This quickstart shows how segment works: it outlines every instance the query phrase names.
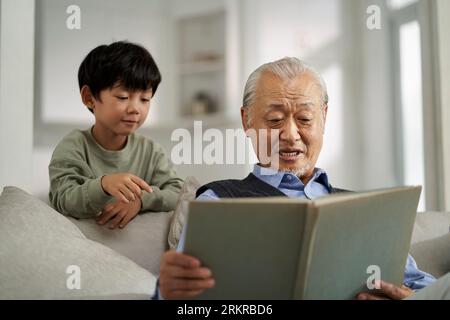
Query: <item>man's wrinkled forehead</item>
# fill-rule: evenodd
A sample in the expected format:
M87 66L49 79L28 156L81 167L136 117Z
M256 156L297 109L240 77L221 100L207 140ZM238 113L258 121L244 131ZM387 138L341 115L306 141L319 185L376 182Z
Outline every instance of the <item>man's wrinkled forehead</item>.
M279 99L269 100L267 101L266 105L269 109L273 110L280 109L286 106L287 103L291 106L295 107L296 109L309 111L313 111L313 110L317 104L315 102L308 98L303 98L305 99L300 98L295 100L283 99L277 100Z
M297 105L310 106L310 107L320 102L321 98L321 86L313 76L308 71L292 79L282 79L276 75L271 73L265 72L261 77L256 90L257 97L267 99L273 101L277 101L281 102L286 100L290 100Z

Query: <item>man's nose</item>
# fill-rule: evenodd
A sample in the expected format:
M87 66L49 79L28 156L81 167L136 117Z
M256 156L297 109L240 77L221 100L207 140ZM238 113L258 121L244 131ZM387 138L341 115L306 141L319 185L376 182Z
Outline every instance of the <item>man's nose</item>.
M285 122L285 123L282 129L281 128L280 138L282 141L286 141L291 143L295 143L297 141L301 139L299 131L299 129L295 120L295 119L292 118Z

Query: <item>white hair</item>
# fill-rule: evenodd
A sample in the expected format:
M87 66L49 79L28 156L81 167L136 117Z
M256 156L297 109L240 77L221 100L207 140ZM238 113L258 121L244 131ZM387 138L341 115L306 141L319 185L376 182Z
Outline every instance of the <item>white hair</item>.
M257 84L261 76L265 72L269 72L274 74L285 80L292 79L308 71L317 81L321 88L322 95L321 99L322 104L322 108L328 104L328 95L326 85L320 74L307 64L299 59L294 57L284 57L286 58L264 64L251 73L246 83L244 91L243 102L243 107L248 107L252 105L254 101Z

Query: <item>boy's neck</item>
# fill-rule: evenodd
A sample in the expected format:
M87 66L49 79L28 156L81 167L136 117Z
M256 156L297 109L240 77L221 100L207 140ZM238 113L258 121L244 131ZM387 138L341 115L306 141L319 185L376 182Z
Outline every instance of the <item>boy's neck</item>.
M117 151L122 149L126 146L128 136L118 135L112 132L106 130L102 130L98 124L95 124L92 130L92 134L97 143L101 145L104 149L112 151Z

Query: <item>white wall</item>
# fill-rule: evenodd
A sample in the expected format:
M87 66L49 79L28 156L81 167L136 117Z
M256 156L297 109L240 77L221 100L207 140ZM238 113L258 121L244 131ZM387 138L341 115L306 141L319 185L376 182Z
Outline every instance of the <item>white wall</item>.
M360 53L361 49L360 29L365 28L365 12L360 11L361 6L360 1L346 0L321 0L317 1L299 0L295 1L283 0L274 1L266 0L248 0L243 3L242 35L246 38L242 42L242 69L246 75L263 63L289 56L299 57L315 67L323 76L327 84L330 98L329 109L323 149L317 165L327 170L334 185L357 190L367 188L372 185L361 178L364 165L362 156L363 138L361 122L363 116L361 92L363 88L362 79L364 75L360 65L362 58ZM390 161L381 160L383 165L391 166ZM383 94L383 88L379 89L376 83L374 89Z
M88 128L93 122L93 115L82 106L78 93L77 72L81 60L91 49L100 44L122 39L141 43L152 53L162 73L162 82L152 103L150 114L144 129L140 131L161 144L169 156L175 143L170 140L172 129L185 125L189 128L193 123L178 122L176 87L175 21L182 17L236 6L237 0L218 1L200 0L189 1L165 0L146 1L141 0L126 2L117 0L109 1L78 1L77 5L81 8L81 30L69 30L65 27L66 9L73 2L56 0L44 0L38 4L37 24L38 28L37 55L36 61L38 72L36 87L38 107L42 108L42 114L37 131L38 141L33 152L33 192L44 196L49 185L47 167L53 150L59 140L73 128ZM232 177L241 178L248 172L248 165L224 166L180 165L177 169L180 176L194 175L203 183L220 178ZM230 91L234 92L235 96L227 98L230 109L238 116L240 106L235 102L240 100L241 92L235 80L231 79ZM240 75L237 64L231 74L237 79ZM236 49L228 54L236 60ZM230 122L227 127L236 127L236 123ZM236 36L230 40L237 42Z
M436 75L436 91L439 95L438 99L439 103L438 109L439 108L441 116L441 122L440 126L442 129L441 135L443 160L444 192L443 190L444 200L444 208L446 211L450 211L450 170L448 165L450 162L450 130L449 126L450 122L450 92L449 88L450 84L450 42L448 33L450 29L450 21L448 17L450 14L450 2L443 0L437 0L436 7L436 38L438 45L436 55L436 64L439 69L439 74Z
M31 175L32 171L31 163L33 138L33 71L34 49L34 0L23 0L11 1L1 0L0 35L0 120L0 189L7 185L14 185L30 191L32 183Z
M396 147L393 96L393 72L390 54L391 47L389 35L389 23L387 14L381 14L381 30L370 30L362 27L360 36L362 43L360 47L362 55L361 67L362 95L360 102L361 114L361 125L359 131L362 135L360 160L363 167L360 178L364 188L379 188L397 185L397 178L395 158L395 151ZM360 24L364 26L366 22L366 8L370 5L378 5L384 13L387 11L383 0L364 0L359 10Z
M290 55L305 59L323 74L329 90L330 102L324 145L319 165L328 171L333 185L357 190L389 186L396 184L395 173L391 94L389 83L389 66L387 30L371 31L366 30L366 7L374 1L344 0L295 1L283 0L229 0L213 1L207 0L135 1L133 6L117 1L79 1L82 11L82 30L69 32L65 27L65 8L71 1L44 0L43 4L55 6L50 10L37 16L42 38L37 46L43 87L40 104L52 113L53 121L59 117L72 121L82 118L87 123L92 120L91 114L85 111L79 101L76 79L76 73L81 57L97 44L111 41L113 36L141 42L150 49L162 71L163 80L150 114L150 129L146 133L162 144L168 155L176 143L169 140L172 130L152 127L152 120L158 122L160 118L171 119L177 99L173 94L176 89L173 21L183 16L224 7L235 9L239 34L233 40L238 50L234 80L238 84L227 108L229 112L238 115L244 83L251 71L262 63ZM202 182L226 178L240 178L247 174L249 166L228 166L182 165L177 168L181 176L194 175ZM50 143L41 143L35 148L34 181L43 181L47 176L47 165L54 145L63 135L60 130L57 140L53 136ZM219 125L222 130L232 127L240 127L240 121ZM56 91L51 84L56 82L61 84ZM37 183L36 188L43 189L43 184ZM61 73L61 67L71 72ZM45 123L39 130L46 131ZM165 28L156 26L162 22ZM128 19L133 14L134 19Z
M170 94L171 78L164 75L170 74L172 60L170 44L172 36L165 1L157 1L135 0L126 2L119 0L80 0L75 3L80 7L81 17L81 29L70 30L66 26L66 21L70 14L66 13L66 9L75 2L69 0L43 0L37 2L37 20L39 30L37 42L37 63L39 70L37 79L39 104L42 108L42 120L46 123L92 123L92 114L85 109L80 100L77 78L78 68L83 58L95 47L101 44L108 44L114 41L123 40L140 43L150 51L157 63L163 76L163 81L152 103L151 118L155 122L158 118L161 111L168 114L174 111L169 108L174 105Z

